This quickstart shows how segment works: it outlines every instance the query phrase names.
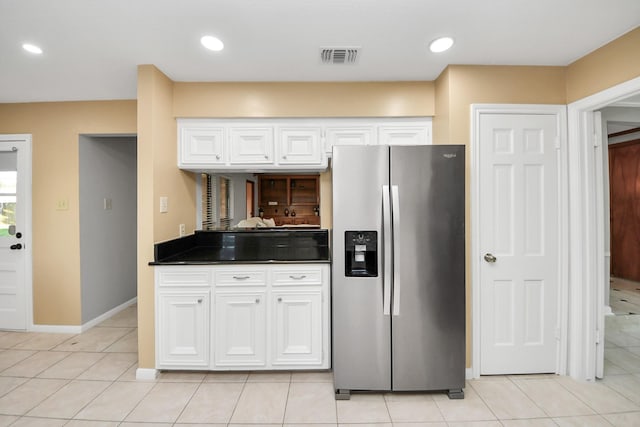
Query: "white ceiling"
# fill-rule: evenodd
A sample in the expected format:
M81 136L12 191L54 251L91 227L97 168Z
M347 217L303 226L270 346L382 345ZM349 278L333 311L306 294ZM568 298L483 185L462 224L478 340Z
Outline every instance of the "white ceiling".
M640 25L640 0L254 0L0 0L0 102L123 99L136 99L136 65L153 64L175 81L363 81L434 80L448 64L566 65ZM354 65L322 65L318 48L326 46L361 46L359 61ZM457 42L450 51L439 54L428 53L427 44L443 34L453 37ZM214 34L224 41L226 48L218 53L207 51L198 43L204 34ZM22 50L21 45L27 41L44 48L44 55L35 56Z

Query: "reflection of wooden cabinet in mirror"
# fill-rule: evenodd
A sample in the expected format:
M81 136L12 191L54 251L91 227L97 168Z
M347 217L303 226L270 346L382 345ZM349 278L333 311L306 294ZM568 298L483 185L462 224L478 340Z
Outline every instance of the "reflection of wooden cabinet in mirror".
M299 225L320 226L319 207L320 203L319 180L319 174L311 175L258 175L258 204L265 218L273 218L277 226L288 225Z

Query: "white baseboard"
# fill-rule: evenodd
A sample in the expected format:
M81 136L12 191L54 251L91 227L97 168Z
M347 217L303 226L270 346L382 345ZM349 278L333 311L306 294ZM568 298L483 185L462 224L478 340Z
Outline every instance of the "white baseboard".
M137 297L134 298L118 306L87 322L81 326L82 332L83 332L111 317L130 306L137 302Z
M136 371L136 380L154 380L157 378L158 374L158 370L154 369L146 368L137 368Z
M82 325L31 325L28 331L37 332L72 334L79 334L104 321L137 302L137 297L134 298L110 310Z
M55 333L66 334L78 334L82 332L81 326L63 325L32 325L28 330L31 332Z
M474 379L473 372L473 368L469 367L470 368L466 368L465 373L465 379L470 380L470 379Z

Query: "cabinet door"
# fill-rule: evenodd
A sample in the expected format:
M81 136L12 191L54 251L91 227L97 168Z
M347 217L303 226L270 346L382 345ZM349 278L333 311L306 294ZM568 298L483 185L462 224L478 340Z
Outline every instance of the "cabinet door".
M374 143L374 133L373 126L364 126L360 127L330 127L326 129L326 140L327 138L326 148L327 152L331 154L333 146L342 145L370 145Z
M173 368L184 369L209 367L209 338L210 334L209 319L209 290L190 291L182 289L170 290L163 290L158 292L158 346L157 365L161 368Z
M215 336L214 341L215 367L222 368L264 367L266 363L266 300L264 291L257 291L253 292L215 292Z
M273 352L272 365L303 365L314 366L323 364L322 293L320 289L314 289L273 291L272 296L272 319L273 336L272 340Z
M278 162L283 165L292 164L309 165L322 163L321 132L321 128L280 128L278 132L278 139L280 146L280 150Z
M230 128L230 137L231 151L230 164L234 165L243 164L269 164L274 162L273 127L245 127L241 128Z
M427 145L431 144L430 132L427 126L390 126L380 126L378 130L378 144L383 145Z
M178 161L179 167L218 165L224 164L226 160L224 154L224 127L182 127L179 136L179 157Z

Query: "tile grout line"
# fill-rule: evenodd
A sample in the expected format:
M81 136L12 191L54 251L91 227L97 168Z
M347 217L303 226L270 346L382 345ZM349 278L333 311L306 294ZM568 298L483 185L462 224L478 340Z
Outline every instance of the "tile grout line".
M526 392L522 387L512 379L508 378L514 385L514 386L522 392L530 401L534 403L534 405L540 409L547 417L547 418L552 419L552 416L541 406L527 393ZM521 381L525 381L527 380L523 380Z
M157 380L147 381L144 382L153 382L154 384L139 400L126 415L125 414L121 421L117 421L119 426L120 425L125 422L128 417L137 409L140 404L156 387L156 386L161 383L156 379Z
M238 405L243 393L244 393L245 388L248 381L249 374L246 375L248 376L244 379L243 383L242 388L239 393L232 411L226 424L227 426L232 423L231 422L236 411Z
M193 398L201 388L205 378L206 378L206 374L204 374L201 380L196 384L198 384L197 386L189 398L172 423L172 425L175 425L191 402ZM192 384L195 382L186 382L184 383L180 383L183 384Z
M289 375L289 381L287 389L287 394L285 400L284 410L282 414L281 424L283 427L286 418L286 414L289 401L289 397L291 392L292 376L291 372Z
M559 381L555 380L558 384L562 387L577 399L594 412L594 414L600 415L604 414L594 408L587 402L574 392ZM610 391L617 395L618 399L625 400L635 406L639 406L615 390L609 387L606 384L602 384ZM598 383L594 382L593 384L594 386ZM621 413L629 412L629 411L625 411ZM635 411L630 411L631 413Z
M502 424L499 417L497 415L493 410L489 404L485 401L479 392L474 388L472 383L468 382L470 387L480 400L490 412L499 423ZM491 420L485 420L488 421L493 421Z

